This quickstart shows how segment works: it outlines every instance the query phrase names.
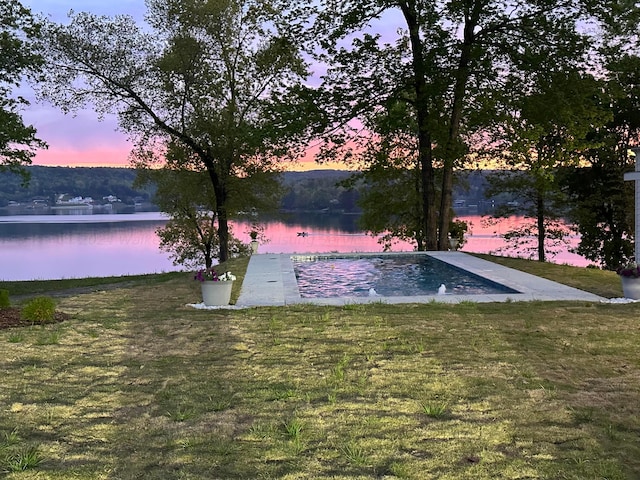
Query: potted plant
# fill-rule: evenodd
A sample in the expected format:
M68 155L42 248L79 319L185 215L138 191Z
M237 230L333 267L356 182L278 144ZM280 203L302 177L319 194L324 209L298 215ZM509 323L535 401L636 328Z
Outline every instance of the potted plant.
M249 233L251 240L250 245L252 254L253 254L257 253L259 245L259 243L257 239L259 234L258 230L252 229Z
M627 298L636 300L640 299L640 266L634 261L632 261L627 264L618 268L616 272L621 278L624 297Z
M449 241L451 250L456 250L463 246L466 240L464 236L468 230L468 226L467 222L460 220L452 220L449 225Z
M220 275L212 268L199 270L195 275L194 279L200 282L203 301L206 306L215 306L228 305L230 301L233 281L237 278L229 272Z

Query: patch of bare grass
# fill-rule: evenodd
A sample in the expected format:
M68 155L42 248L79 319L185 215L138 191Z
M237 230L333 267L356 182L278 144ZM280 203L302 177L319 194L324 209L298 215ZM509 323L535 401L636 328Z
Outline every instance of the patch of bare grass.
M356 307L299 306L203 311L184 306L199 301L198 284L185 275L159 285L130 287L63 298L58 307L74 316L63 324L21 328L19 343L0 336L3 347L0 435L17 430L26 448L37 445L40 462L35 468L6 474L8 479L133 478L157 479L266 478L350 479L354 478L477 479L512 478L623 479L640 477L640 407L637 401L640 385L638 306L558 302L491 304L364 305ZM39 334L55 330L59 339L56 344L39 345Z
M512 268L577 288L607 298L618 298L623 296L620 278L615 272L591 268L585 268L518 258L497 256L482 254L472 254L475 256Z

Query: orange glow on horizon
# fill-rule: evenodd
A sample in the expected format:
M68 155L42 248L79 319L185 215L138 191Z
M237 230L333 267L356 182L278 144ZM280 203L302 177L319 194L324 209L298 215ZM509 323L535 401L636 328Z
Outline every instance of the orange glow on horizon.
M54 148L38 151L33 161L33 165L40 166L63 167L109 167L130 168L129 156L131 149L129 145L119 145L99 147L88 150L81 150L69 148ZM308 157L300 161L286 165L285 170L290 171L331 170L348 170L346 165L336 162L332 162L320 164L315 162L312 158Z
M125 147L115 146L113 147L100 147L89 150L63 149L58 148L54 149L38 151L33 161L33 165L44 166L73 167L130 167L128 157L130 149Z

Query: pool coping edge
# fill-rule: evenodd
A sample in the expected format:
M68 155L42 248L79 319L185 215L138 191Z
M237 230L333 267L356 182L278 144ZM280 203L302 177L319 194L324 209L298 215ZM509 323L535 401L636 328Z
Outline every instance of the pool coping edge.
M338 305L373 303L386 303L390 304L439 302L444 303L476 302L543 301L574 300L578 301L601 302L607 300L602 297L556 282L513 269L461 252L385 252L331 253L256 254L251 256L237 305L242 306L273 306L297 304ZM300 296L291 257L336 255L341 257L375 255L406 255L408 254L428 255L474 274L513 289L521 293L468 295L441 295L401 296L306 298Z

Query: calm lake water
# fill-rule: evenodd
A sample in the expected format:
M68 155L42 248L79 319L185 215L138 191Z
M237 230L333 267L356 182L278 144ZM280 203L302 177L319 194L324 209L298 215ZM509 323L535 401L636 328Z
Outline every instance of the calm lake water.
M166 253L159 250L159 241L155 231L166 222L166 216L156 212L128 214L78 215L28 215L0 216L0 280L52 279L151 273L182 270L182 266L174 266ZM259 246L259 253L323 253L378 252L382 250L376 239L365 235L358 230L355 216L312 215L306 214L281 221L271 221L265 224L265 234L269 241ZM494 252L504 246L504 241L496 235L507 230L507 225L487 226L480 216L460 216L471 224L471 234L461 251L484 253ZM584 266L590 262L565 250L553 259L553 262ZM249 223L235 222L233 227L235 235L248 243ZM393 251L411 251L412 247L407 243L401 242L394 246ZM509 222L516 225L522 219L512 218ZM576 244L579 238L573 237L572 244Z

